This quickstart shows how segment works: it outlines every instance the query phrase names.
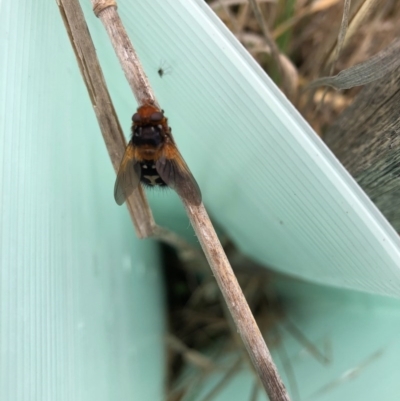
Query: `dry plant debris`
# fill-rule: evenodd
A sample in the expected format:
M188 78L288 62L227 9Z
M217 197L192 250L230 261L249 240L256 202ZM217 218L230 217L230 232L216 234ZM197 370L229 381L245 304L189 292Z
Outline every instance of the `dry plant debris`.
M168 246L163 246L169 317L169 333L166 339L168 354L168 377L166 401L186 401L202 388L210 375L216 375L220 378L200 401L212 401L242 370L251 370L254 375L254 385L248 401L256 400L257 395L262 391L262 386L242 343L215 281L206 265L199 259L194 265L192 260L183 261L175 250ZM282 335L285 331L323 367L331 363L329 344L325 344L324 349L320 351L288 317L286 313L292 306L290 300L276 290L275 280L285 280L284 276L273 273L244 256L226 236L222 242L245 296L270 349L276 350L288 380L287 385L293 400L300 400L297 380L293 368L282 341Z
M204 399L211 400L243 366L251 369L252 364L234 326L217 285L207 266L199 261L194 265L183 261L172 247L164 246L165 273L167 285L167 294L169 309L169 334L166 341L169 352L169 360L168 401L180 400L194 388L201 388L202 383L210 373L221 372L224 378ZM269 287L270 275L265 269L242 256L227 239L224 248L234 267L237 277L252 311L258 318L257 323L264 334L268 327L273 327L275 321L280 319L282 314L280 302ZM254 372L255 387L262 392L262 386ZM231 355L228 364L217 360L225 355ZM270 345L279 340L274 339Z
M319 78L337 74L341 71L368 60L386 47L400 35L400 26L398 22L400 15L400 3L395 0L352 0L349 9L344 37L336 63L335 58L339 34L341 30L344 8L350 2L342 0L258 0L258 6L265 24L260 25L248 0L213 0L208 2L210 6L249 51L261 66L281 88L302 114L320 135L332 124L338 116L353 100L360 88L354 88L339 92L329 89L328 94L324 99L323 107L319 107L324 91L323 87L314 92L304 90L310 83ZM266 29L270 32L276 43L280 55L282 74L278 72L271 47L265 37Z

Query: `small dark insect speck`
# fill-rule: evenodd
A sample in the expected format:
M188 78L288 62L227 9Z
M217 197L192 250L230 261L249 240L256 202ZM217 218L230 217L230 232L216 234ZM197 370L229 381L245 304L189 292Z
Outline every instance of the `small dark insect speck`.
M162 60L160 66L157 71L157 72L161 79L162 78L166 75L170 74L172 72L172 68L169 66L168 65L165 60Z

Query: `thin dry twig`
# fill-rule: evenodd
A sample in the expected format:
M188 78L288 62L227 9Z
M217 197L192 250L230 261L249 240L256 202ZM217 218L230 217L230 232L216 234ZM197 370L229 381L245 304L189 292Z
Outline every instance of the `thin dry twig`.
M273 31L273 37L276 39L294 26L300 21L307 16L311 15L331 7L337 3L342 0L321 0L317 2L312 2L311 4L307 5L300 10L296 15L286 20L276 27Z
M218 4L222 9L226 15L227 18L232 27L232 31L236 33L234 34L238 34L239 32L239 26L237 22L235 17L232 14L227 4L221 0L216 0Z
M340 36L335 46L332 50L328 58L327 63L328 64L332 63L334 60L337 52L337 48L340 47L339 51L344 48L353 36L358 32L359 28L369 17L383 2L383 0L365 0L357 12L353 17L349 25L348 22L348 15L342 15L345 19L346 27L344 34L340 33L343 35L342 42ZM346 3L351 1L346 0L345 5L344 13L346 12L346 8L351 5ZM342 22L342 28L343 26L343 20Z
M257 0L249 0L250 5L259 26L263 34L266 43L268 47L282 79L282 85L284 93L290 98L294 98L295 93L298 85L298 76L297 71L290 60L285 55L281 53L277 45L263 16Z
M238 283L205 209L203 205L197 206L192 205L183 200L188 215L198 237L204 252L224 297L233 318L255 368L271 400L289 400L286 390L279 376L268 349L251 312Z
M349 15L350 11L351 0L345 0L344 5L341 24L338 37L337 44L335 48L334 55L332 59L331 64L329 75L332 75L344 43L348 26ZM325 88L322 98L319 104L319 109L323 105L325 97L329 88Z
M281 75L284 79L283 73L284 74L283 68L281 64L280 53L278 48L271 34L266 22L263 17L257 0L248 0L251 6L256 19L260 27L266 42L270 49L273 58Z
M224 387L238 371L243 361L241 357L239 357L236 361L227 371L222 377L216 384L202 400L203 401L211 401Z
M291 389L291 393L294 401L298 401L301 399L295 373L288 354L285 347L283 342L281 340L278 355L281 361L281 363L288 379L289 387ZM277 330L278 326L275 331L276 331L276 337L278 338L281 336Z
M74 6L70 1L56 0L73 48L83 78L94 110L96 114L106 146L115 171L118 172L119 164L125 150L126 142L114 108L109 93L107 89L102 71L98 61L94 46L87 28L83 13L79 6ZM146 196L142 188L138 187L127 200L127 206L138 237L144 238L152 235L155 224L150 207L147 202Z
M183 343L180 339L170 333L167 337L167 344L176 352L180 354L184 357L186 361L195 366L201 369L206 370L216 369L217 367L210 358L202 354L196 350L190 348Z
M285 330L307 349L308 352L319 362L323 365L327 365L331 362L330 358L322 353L316 346L313 342L309 340L306 336L291 320L287 318L285 324L281 326L283 326Z
M268 349L246 301L205 209L203 205L195 206L182 199L188 215L208 261L214 274L250 356L271 401L288 401L289 397L276 369ZM150 102L157 104L155 97L134 51L117 12L115 2L103 0L91 0L96 14L100 19L108 32L111 41L119 58L122 67L139 103ZM132 72L131 69L140 69L140 72Z
M345 0L343 12L341 25L338 37L337 45L336 45L333 58L332 57L332 62L330 70L330 75L332 75L335 67L335 65L338 59L344 43L347 31L350 10L351 0Z

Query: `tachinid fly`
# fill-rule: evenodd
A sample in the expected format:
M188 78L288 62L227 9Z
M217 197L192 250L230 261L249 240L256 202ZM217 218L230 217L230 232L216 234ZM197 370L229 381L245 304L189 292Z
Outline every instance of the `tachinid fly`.
M201 205L201 193L197 183L179 152L172 136L171 130L164 115L163 111L152 105L147 104L138 108L132 119L132 136L127 146L117 174L114 191L115 200L118 205L122 205L126 199L141 182L146 186L167 186L174 189L179 195L190 203L196 205Z

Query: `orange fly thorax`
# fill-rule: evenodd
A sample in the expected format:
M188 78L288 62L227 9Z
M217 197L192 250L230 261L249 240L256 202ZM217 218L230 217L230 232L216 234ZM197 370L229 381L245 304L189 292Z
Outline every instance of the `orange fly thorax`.
M132 137L131 141L136 148L137 154L136 156L138 160L151 160L155 158L167 140L169 130L167 120L164 116L163 111L152 105L143 105L137 109L137 111L132 118L133 123L132 126Z

